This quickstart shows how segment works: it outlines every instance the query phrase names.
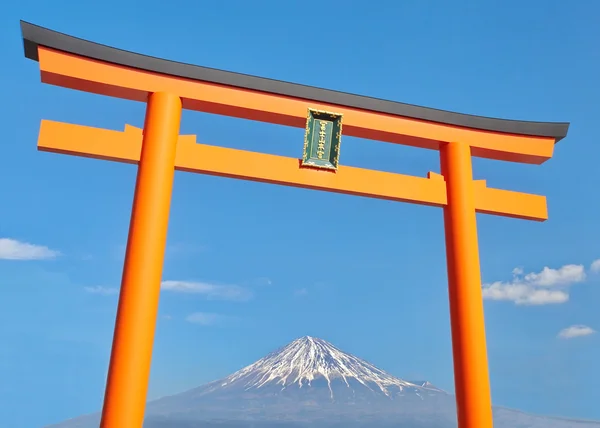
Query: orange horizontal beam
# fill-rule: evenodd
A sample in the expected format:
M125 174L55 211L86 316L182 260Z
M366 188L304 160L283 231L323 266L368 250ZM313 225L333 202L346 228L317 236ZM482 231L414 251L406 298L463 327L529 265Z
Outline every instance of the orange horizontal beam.
M195 136L181 136L178 145L175 164L177 170L269 183L384 199L438 206L446 204L445 186L443 181L344 166L340 166L337 172L325 171L299 167L300 163L298 159L195 143ZM43 120L38 141L38 150L130 163L138 163L141 151L142 130L126 125L124 132L115 131Z
M182 98L184 108L199 111L303 128L306 122L307 107L344 114L344 134L357 137L437 150L442 143L459 141L470 145L473 156L516 162L539 164L552 157L555 139L551 137L543 137L507 134L461 127L335 105L326 104L303 99L194 80L151 72L100 61L39 46L38 51L42 82L104 95L145 102L149 93L164 91L176 94Z
M446 205L446 189L444 177L432 172L425 178L346 166L340 166L336 172L302 168L298 159L195 143L196 136L180 136L175 163L177 170L304 188L441 207ZM38 150L129 163L138 163L141 152L142 130L126 125L125 131L116 131L43 120L38 141ZM497 189L487 188L484 181L475 181L476 208L478 212L532 220L542 221L547 220L546 197Z
M532 220L543 221L548 219L547 205L545 196L524 193L487 187L485 180L476 180L474 189L476 210L478 213L487 214L498 214L509 217Z

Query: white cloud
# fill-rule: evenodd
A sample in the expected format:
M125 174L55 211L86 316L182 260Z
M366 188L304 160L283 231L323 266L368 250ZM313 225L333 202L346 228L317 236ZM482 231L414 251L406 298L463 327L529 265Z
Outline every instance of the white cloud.
M484 299L507 301L511 301L518 305L534 305L557 304L563 303L569 300L569 285L585 281L586 275L583 265L568 264L556 269L545 267L538 273L532 272L523 276L523 270L519 268L514 269L512 281L505 282L499 281L483 285L482 291Z
M214 313L200 312L196 312L191 314L186 317L186 321L196 324L207 326L218 324L226 320L228 318L219 314Z
M93 294L108 295L115 295L119 293L119 289L117 288L98 286L86 286L88 287L84 287L84 290L89 293Z
M250 299L252 296L252 292L245 288L235 285L219 285L202 282L184 281L163 281L161 285L162 290L185 293L201 294L212 300L237 300L241 301Z
M600 271L600 259L596 259L598 260L593 261L590 266L590 271L594 273L599 273Z
M586 277L583 265L578 265L568 264L570 265L565 265L558 269L554 269L546 267L539 273L530 273L525 275L524 279L533 285L543 287L565 286L584 281Z
M0 259L11 260L32 260L53 259L60 255L60 252L52 250L45 246L36 245L7 238L0 238Z
M569 327L562 330L558 333L558 337L562 339L570 339L578 337L587 336L596 332L590 327L583 325L574 325Z
M524 271L522 267L517 267L513 269L512 274L515 275L521 275L525 272Z

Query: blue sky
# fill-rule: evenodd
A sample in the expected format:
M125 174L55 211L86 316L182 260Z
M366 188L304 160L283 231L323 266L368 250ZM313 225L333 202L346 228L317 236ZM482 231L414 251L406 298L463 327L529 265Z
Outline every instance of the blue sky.
M9 3L0 16L2 99L0 117L2 131L0 237L0 424L13 428L40 426L101 408L135 177L134 166L36 152L37 135L41 118L120 130L126 124L143 125L144 105L40 84L38 64L23 58L19 19L113 46L180 61L461 112L516 119L572 122L569 136L556 146L555 157L540 167L474 159L474 175L494 187L547 195L550 220L540 223L480 215L478 219L483 283L487 283L485 308L493 398L496 404L539 413L599 419L600 337L592 332L600 329L600 277L591 266L600 257L596 169L600 151L597 132L600 64L598 51L600 2L511 1L495 2L349 1L326 10L324 22L304 2L246 1L215 2L90 2L41 0ZM402 378L424 378L445 389L453 388L442 215L440 209L181 173L176 173L164 281L175 281L162 293L149 398L182 391L232 372L295 338L307 334L326 339ZM185 111L181 133L198 135L199 142L297 157L301 156L302 130ZM423 176L429 171L440 171L437 153L347 137L343 141L341 164ZM317 210L330 213L336 224L331 239L316 246L299 233L305 217ZM319 65L307 61L302 51L319 37L335 46ZM331 269L319 273L301 270L307 256L326 260ZM582 326L569 334L559 333L572 326Z

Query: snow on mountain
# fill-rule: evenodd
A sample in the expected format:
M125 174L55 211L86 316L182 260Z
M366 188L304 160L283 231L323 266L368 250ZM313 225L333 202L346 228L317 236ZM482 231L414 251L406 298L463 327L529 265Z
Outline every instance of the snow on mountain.
M424 380L408 381L392 376L364 360L344 352L324 340L307 336L296 340L250 365L224 378L196 388L150 402L147 406L144 428L388 428L401 426L408 428L456 428L456 415L455 398ZM510 409L494 408L494 428L600 428L600 423L530 415ZM55 428L98 428L100 417L97 413L72 419L52 427Z
M348 388L357 383L371 390L376 390L388 396L392 391L421 390L425 392L443 392L427 382L417 385L392 376L363 360L340 350L328 342L321 339L306 336L296 340L250 365L236 372L219 382L213 387L220 388L230 385L243 385L245 390L256 389L271 385L280 385L282 390L293 387L304 388L311 387L313 383L321 378L326 380L332 399L335 395L331 385L335 380L340 381Z
M418 380L419 381L413 380L409 380L408 382L415 385L425 388L429 390L435 390L441 392L445 392L436 387L428 381Z

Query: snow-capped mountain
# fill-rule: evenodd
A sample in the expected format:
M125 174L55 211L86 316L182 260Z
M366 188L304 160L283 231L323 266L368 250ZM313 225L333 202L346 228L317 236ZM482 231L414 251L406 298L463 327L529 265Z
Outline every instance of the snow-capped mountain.
M344 352L324 340L306 336L296 340L250 365L224 378L185 392L150 402L147 406L145 428L368 428L456 428L456 413L454 397L425 381L409 381L398 378L357 357ZM509 409L494 408L495 428L600 428L600 423L569 420L530 415ZM52 428L98 428L100 415L94 414L73 419L54 426Z
M280 387L281 391L293 388L309 388L321 381L326 381L331 399L337 399L333 388L340 387L354 390L357 386L361 386L375 393L379 393L389 396L395 394L411 392L417 394L445 393L428 382L423 382L419 385L394 377L363 360L340 350L331 344L321 339L305 336L270 354L254 363L215 383L207 392L220 388L242 387L245 391L272 386Z

